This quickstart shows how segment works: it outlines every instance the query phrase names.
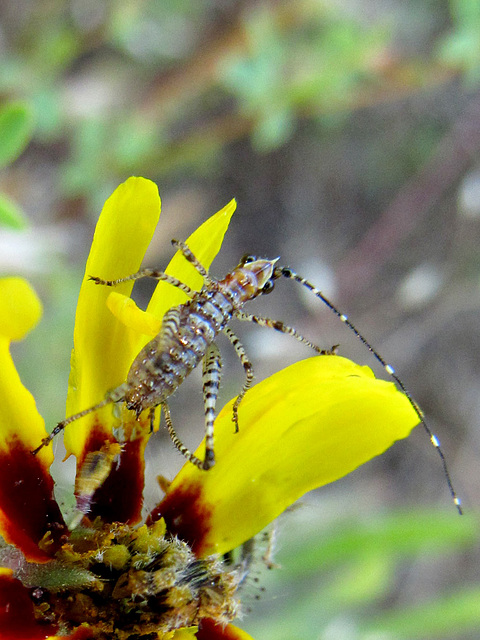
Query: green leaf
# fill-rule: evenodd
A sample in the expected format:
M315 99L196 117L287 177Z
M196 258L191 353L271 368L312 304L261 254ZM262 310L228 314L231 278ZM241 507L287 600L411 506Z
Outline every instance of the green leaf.
M21 230L27 227L28 223L19 207L11 200L3 194L0 194L0 226L6 226L16 230Z
M0 168L3 168L15 160L22 152L30 141L32 135L34 124L34 116L33 111L27 103L23 102L15 102L3 106L0 110Z

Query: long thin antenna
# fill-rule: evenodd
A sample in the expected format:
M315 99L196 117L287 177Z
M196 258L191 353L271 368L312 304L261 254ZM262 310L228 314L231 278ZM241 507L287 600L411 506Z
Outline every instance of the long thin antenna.
M376 350L358 330L348 318L348 316L339 311L336 306L332 303L311 283L288 267L280 267L278 270L281 276L294 280L306 287L328 307L356 336L382 366L386 372L396 383L408 400L418 417L421 425L428 436L431 443L437 451L440 458L450 494L459 514L463 514L460 498L456 494L444 454L438 438L432 431L426 422L419 407L409 392L400 378L396 375L395 370Z

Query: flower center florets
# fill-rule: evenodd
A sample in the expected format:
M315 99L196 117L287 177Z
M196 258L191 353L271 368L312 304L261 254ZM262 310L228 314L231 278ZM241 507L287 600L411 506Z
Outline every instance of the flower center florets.
M236 593L241 577L239 570L226 568L218 557L197 559L187 544L167 534L163 520L136 529L121 523L105 524L98 519L89 528L77 527L52 561L44 565L27 565L19 575L25 586L30 588L38 621L58 625L61 632L70 632L83 625L92 632L93 639L118 638L122 640L129 638L160 637L155 634L196 625L203 618L210 618L221 623L229 623L238 613L238 601Z

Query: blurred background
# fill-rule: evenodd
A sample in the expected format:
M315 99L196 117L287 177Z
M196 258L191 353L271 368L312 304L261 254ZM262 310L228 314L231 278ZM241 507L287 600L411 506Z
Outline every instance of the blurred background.
M212 273L222 276L247 252L276 257L313 281L341 308L396 370L425 412L444 449L466 516L459 518L451 501L439 458L422 430L343 480L311 494L280 519L275 530L274 559L282 568L270 572L260 558L272 543L260 535L255 567L243 594L247 614L241 625L257 639L379 640L425 638L476 639L480 630L479 494L480 252L480 0L319 0L282 1L228 0L164 1L18 0L0 4L0 274L25 276L34 284L46 308L42 324L27 340L15 346L14 355L24 383L32 390L48 426L63 418L76 300L93 231L104 200L129 175L143 175L158 183L163 205L162 219L144 264L163 267L171 256L170 237L186 238L197 225L236 196L239 207ZM284 281L272 295L255 302L257 313L286 321L325 348L340 343L340 353L375 369L375 362L338 320L296 284ZM254 361L257 379L310 354L295 340L244 324L237 330ZM204 431L199 377L183 386L171 410L185 443L193 447ZM149 445L147 507L159 500L154 478L159 472L171 478L183 462L161 431ZM224 402L237 393L242 383L241 368L227 344L222 343L226 369L223 385ZM139 302L147 300L149 284L135 287ZM68 481L64 471L56 470L60 493Z

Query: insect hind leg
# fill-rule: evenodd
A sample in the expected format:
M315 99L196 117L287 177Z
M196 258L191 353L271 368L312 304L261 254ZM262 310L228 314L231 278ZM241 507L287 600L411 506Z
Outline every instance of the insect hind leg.
M355 326L348 318L348 316L343 313L318 289L310 282L295 272L289 267L278 267L275 271L274 278L284 277L295 281L308 289L328 307L332 313L338 317L353 333L356 337L366 348L394 381L405 396L415 412L419 420L431 443L436 449L442 463L443 471L452 500L459 514L463 514L460 498L456 494L445 457L438 438L432 431L426 422L419 407L409 392L401 379L396 375L395 370L379 353L370 343L358 330Z
M107 396L103 401L87 409L73 415L58 423L47 437L43 438L39 446L31 452L33 455L37 455L42 448L49 445L55 437L57 435L66 428L69 424L107 405L116 401L113 397Z
M203 371L203 390L205 413L205 457L203 461L193 454L182 442L174 429L170 411L167 402L160 403L162 408L168 433L174 445L181 454L190 462L202 470L208 470L215 465L214 444L214 426L216 405L216 401L220 384L221 370L222 366L220 352L215 344L211 344L204 358ZM153 427L153 409L150 413L150 418L151 430Z
M213 342L209 347L204 359L203 366L203 394L205 414L205 458L203 464L203 469L208 470L215 464L214 445L214 426L217 398L220 385L222 364L220 352Z
M177 435L172 422L170 410L167 403L163 402L161 405L163 412L168 433L174 445L181 454L190 462L200 469L204 469L204 463L192 453L190 451L182 442Z

